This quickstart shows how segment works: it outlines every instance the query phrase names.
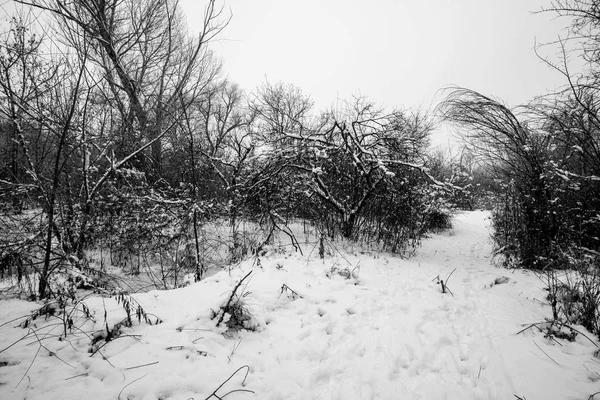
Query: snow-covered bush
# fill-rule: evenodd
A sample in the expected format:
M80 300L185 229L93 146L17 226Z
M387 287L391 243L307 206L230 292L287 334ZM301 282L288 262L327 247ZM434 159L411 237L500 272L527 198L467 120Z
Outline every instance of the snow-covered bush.
M572 325L580 325L600 337L600 257L596 254L583 254L572 251L571 254L564 254L562 262L570 267L562 272L556 269L549 269L543 273L543 279L546 283L548 292L547 299L552 308L553 319Z
M552 102L541 100L524 109L511 110L500 102L466 89L456 89L449 96L441 108L448 119L468 128L465 138L470 146L486 161L491 175L496 181L496 203L493 214L494 238L498 253L503 255L504 259L522 267L539 269L569 266L560 264L562 254L574 247L581 247L596 251L600 250L600 240L597 234L600 230L600 219L598 215L600 204L600 130L583 122L592 120L591 108L578 107L570 95L558 95ZM577 143L586 142L590 148L585 151Z
M584 87L575 92L555 95L553 99L541 99L525 108L512 110L499 102L467 89L456 89L441 107L447 118L469 128L465 136L471 146L488 162L490 172L496 180L498 190L492 220L496 254L501 257L505 266L531 268L553 274L556 269L574 272L578 278L567 282L548 278L549 295L554 319L583 325L598 335L599 305L599 285L597 279L600 269L597 258L600 251L600 215L600 126L593 88Z
M253 315L247 302L251 293L247 288L248 283L242 286L243 282L251 275L252 270L238 282L227 299L221 305L218 310L213 312L212 318L217 320L216 326L218 327L223 323L228 329L235 330L245 329L253 331L259 329L259 323Z

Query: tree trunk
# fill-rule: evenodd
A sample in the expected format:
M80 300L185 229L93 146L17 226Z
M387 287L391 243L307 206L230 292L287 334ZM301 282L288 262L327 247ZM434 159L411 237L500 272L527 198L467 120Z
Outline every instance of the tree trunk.
M347 239L351 238L353 233L354 227L356 220L356 213L351 213L350 215L346 214L343 216L342 231L342 236Z
M162 176L162 144L160 138L151 145L152 151L152 155L153 169L154 179L157 180ZM150 139L155 139L161 132L157 129L153 129L153 134Z

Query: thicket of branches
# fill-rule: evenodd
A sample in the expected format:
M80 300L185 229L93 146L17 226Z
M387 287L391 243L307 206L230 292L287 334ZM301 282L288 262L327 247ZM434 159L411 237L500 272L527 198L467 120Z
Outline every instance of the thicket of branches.
M527 105L511 109L499 101L471 90L460 88L453 89L439 109L445 118L465 128L463 135L472 151L484 159L488 172L496 181L501 197L494 214L495 238L499 252L505 255L507 260L529 268L547 268L565 262L566 255L574 251L596 257L600 246L600 220L597 213L600 205L600 129L598 113L598 99L600 87L595 77L595 64L591 63L587 74L575 77L568 74L567 65L551 65L564 72L568 82L567 88L558 93L536 99ZM577 20L575 27L581 29L582 20ZM583 55L589 57L587 51Z
M546 11L570 17L572 37L556 42L563 55L559 60L541 57L546 64L564 76L566 86L559 92L538 98L526 105L511 109L500 101L468 89L454 87L439 109L446 119L459 125L471 151L483 160L497 194L493 217L494 233L497 254L502 255L505 265L529 268L544 271L549 288L549 299L553 307L554 318L582 324L592 332L600 334L600 214L600 83L599 79L600 29L600 1L567 0L554 2ZM575 74L571 72L568 60L574 53L584 65L581 73ZM568 278L558 279L556 269L569 269Z
M288 223L302 218L320 229L321 234L370 241L396 252L409 252L426 232L448 222L444 193L449 187L428 173L424 155L432 125L425 115L403 111L385 111L362 97L353 99L332 110L314 110L311 99L291 85L265 83L250 95L223 77L221 65L208 45L226 26L230 18L215 0L207 1L202 27L198 35L188 33L178 0L86 0L68 3L51 0L18 1L26 10L15 16L0 41L0 217L0 271L17 274L39 299L54 295L57 273L71 268L88 274L90 257L100 257L101 266L127 264L133 274L145 265L160 263L163 283L177 284L183 273L192 271L200 280L210 263L211 246L226 246L229 263L263 248L278 230L295 241ZM205 231L206 224L226 221L232 239L222 244L209 244L216 234ZM242 226L249 223L259 226L261 234L249 241ZM43 15L34 24L31 9ZM53 24L40 28L39 20Z

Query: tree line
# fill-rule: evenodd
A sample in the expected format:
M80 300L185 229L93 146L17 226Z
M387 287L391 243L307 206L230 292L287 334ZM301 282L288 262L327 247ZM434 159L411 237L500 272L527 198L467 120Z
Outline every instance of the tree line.
M4 269L16 265L20 271L26 266L37 272L34 294L41 299L53 295L52 275L66 265L84 269L88 252L102 246L110 238L110 245L155 254L161 249L184 245L187 254L180 260L201 279L207 268L200 246L202 225L213 220L227 221L232 230L231 260L257 252L279 232L295 240L288 223L297 220L309 221L323 236L367 240L397 253L410 252L427 231L448 223L447 199L454 187L430 172L426 150L433 125L431 117L418 112L382 109L364 97L352 98L330 109L316 110L310 97L292 85L266 82L249 94L224 77L223 66L209 45L226 27L230 18L220 3L208 0L198 35L189 32L178 0L85 0L74 2L35 0L18 2L28 10L14 16L0 43L0 194L3 211L0 251ZM264 231L263 239L249 246L240 239L240 223L251 220ZM34 23L32 11L42 13L43 27ZM25 207L37 212L16 213Z
M295 248L302 249L291 226L296 221L310 224L322 240L338 237L370 243L381 249L409 256L429 231L449 227L452 209L491 208L495 253L505 266L530 268L546 273L555 317L580 322L597 334L600 297L600 134L598 65L600 2L573 0L556 1L543 12L568 16L573 38L556 42L564 57L542 60L565 78L565 88L512 109L500 100L467 88L450 88L434 115L455 124L466 143L458 156L429 150L429 136L435 127L435 117L412 110L388 110L363 97L352 98L318 111L310 97L291 84L266 82L248 92L228 78L210 43L227 27L230 17L219 2L207 1L199 34L190 34L177 0L85 0L67 3L53 0L18 1L27 10L14 16L0 43L0 265L0 272L15 271L23 281L34 272L35 280L29 283L34 298L48 298L60 290L53 277L68 267L87 273L90 254L105 247L139 269L141 258L170 267L161 270L164 287L177 286L181 273L192 271L199 281L211 266L206 225L228 224L227 261L232 263L250 255L261 255L276 235L286 236ZM553 271L566 268L576 271L577 305L560 306L561 283ZM585 66L581 73L572 74L567 55L576 54ZM245 223L258 227L260 234L248 241ZM34 21L32 9L45 16Z

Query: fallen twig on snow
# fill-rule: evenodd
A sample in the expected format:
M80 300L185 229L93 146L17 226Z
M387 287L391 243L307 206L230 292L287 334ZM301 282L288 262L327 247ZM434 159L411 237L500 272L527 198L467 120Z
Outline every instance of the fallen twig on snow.
M39 346L30 364L24 374L15 387L15 388L18 387L23 380L27 375L32 366L36 359L38 355L41 348L41 346Z
M239 342L233 346L233 347L231 351L229 356L228 357L228 363L232 362L231 361L231 356L232 358L234 354L237 349L240 345L242 341L241 337L239 341Z
M534 340L532 340L533 342L536 346L541 351L550 359L555 363L555 364L560 366L561 365L557 362L544 351Z
M250 370L248 365L245 365L237 369L233 374L232 374L212 392L213 393L204 400L208 400L214 397L221 400L228 395L235 392L245 392L254 394L255 392L251 390L245 389L237 389L230 391L223 395L217 395L218 390L220 389L240 371L246 367L246 372L243 380L241 384L243 386L245 382Z
M144 378L144 377L148 375L146 374L134 380L128 384L124 386L121 390L118 395L118 400L122 399L120 397L123 392L127 387L140 380Z
M18 387L28 373L31 368L33 365L39 353L42 348L46 350L50 355L55 357L62 362L68 366L72 368L76 368L75 367L63 360L58 356L57 357L56 353L50 350L45 346L42 343L35 330L29 328L30 332L36 337L38 344L38 348L35 355L26 371L21 379L16 386L17 387Z
M536 327L541 331L543 331L536 325L539 323L532 323L525 328L516 333L516 335L518 335L531 328L535 326Z
M159 361L155 361L155 362L148 363L131 367L124 368L127 370L130 370L144 367L154 365L159 363Z
M0 328L11 323L21 319L26 319L30 317L30 315L22 315L24 316L17 317L11 320L5 322L1 324L0 323Z
M86 376L90 375L87 372L86 373L82 373L77 375L66 378L65 377L65 381L68 380L73 379L79 377Z

